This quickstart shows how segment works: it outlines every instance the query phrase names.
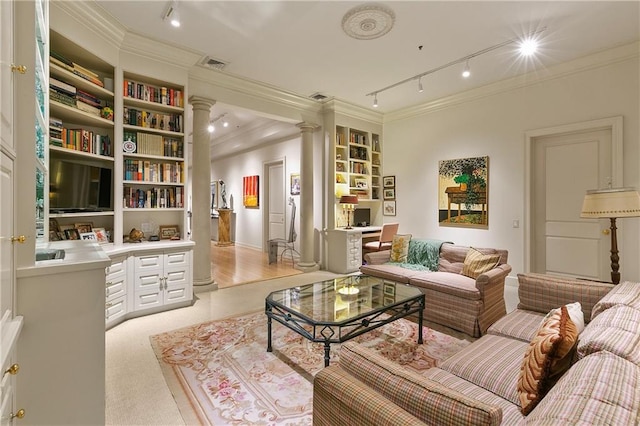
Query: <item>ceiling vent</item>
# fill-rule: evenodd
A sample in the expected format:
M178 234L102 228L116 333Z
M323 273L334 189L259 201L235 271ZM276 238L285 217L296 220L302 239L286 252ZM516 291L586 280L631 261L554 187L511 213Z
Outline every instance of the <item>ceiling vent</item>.
M222 70L227 64L227 63L209 56L207 56L203 58L203 59L200 63L200 65L206 68L208 68L218 70Z
M328 97L318 92L313 94L309 97L317 101L319 101L321 102L327 99L328 99Z

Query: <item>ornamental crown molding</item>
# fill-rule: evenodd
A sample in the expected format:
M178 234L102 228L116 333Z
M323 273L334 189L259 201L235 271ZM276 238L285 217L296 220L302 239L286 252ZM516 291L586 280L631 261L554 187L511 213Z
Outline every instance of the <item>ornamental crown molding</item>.
M158 61L162 61L179 67L185 69L190 69L202 57L203 53L170 44L131 31L127 31L121 46L121 51Z
M50 15L56 17L61 13L75 20L77 24L84 27L115 47L119 48L127 32L127 28L122 25L111 15L94 2L78 1L50 1Z
M366 121L374 124L381 125L383 122L384 114L380 112L356 105L350 103L336 98L333 98L323 103L323 111L328 112L332 112L336 114L341 114Z

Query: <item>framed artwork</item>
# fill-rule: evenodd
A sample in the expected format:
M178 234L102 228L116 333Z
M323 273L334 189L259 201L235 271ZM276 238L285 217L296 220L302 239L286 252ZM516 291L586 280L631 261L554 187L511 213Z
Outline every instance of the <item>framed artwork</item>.
M396 216L396 202L395 200L391 201L389 200L385 200L387 201L383 201L383 215L386 216Z
M49 231L59 232L60 230L60 228L57 219L53 218L50 218L49 221Z
M384 188L383 191L383 199L386 200L394 200L395 198L395 188Z
M395 176L384 176L383 179L383 187L387 188L390 187L395 187Z
M391 283L387 283L385 282L383 287L383 291L385 296L395 296L395 285Z
M60 233L59 231L50 230L49 233L49 241L57 241L61 240Z
M88 232L80 233L79 235L81 240L88 240L97 241L97 237L95 233L92 231Z
M355 178L354 180L354 184L357 189L367 189L368 187L368 183L366 178Z
M243 177L243 206L250 208L255 208L259 207L259 175L254 175L252 176L247 176Z
M438 210L440 226L465 227L473 228L488 229L488 190L489 160L488 156L439 161L438 173Z
M77 229L75 228L64 229L65 236L67 240L78 240L80 239L80 235Z
M300 193L300 174L298 173L292 173L290 176L290 194L293 195L299 195Z
M161 240L162 239L174 239L179 236L179 225L164 225L159 227L159 232Z
M103 228L94 228L93 231L95 233L98 243L103 244L108 243L109 239L105 229Z
M211 191L211 196L210 211L211 215L213 215L218 206L218 181L213 181L210 183Z
M91 222L83 222L79 223L75 223L74 226L77 230L79 234L90 232L92 231L93 227L93 223Z

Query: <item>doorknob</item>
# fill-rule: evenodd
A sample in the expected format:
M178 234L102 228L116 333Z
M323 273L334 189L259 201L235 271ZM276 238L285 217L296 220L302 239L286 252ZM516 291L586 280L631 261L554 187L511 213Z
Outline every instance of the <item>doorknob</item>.
M27 67L24 65L16 65L12 64L11 67L12 72L18 72L21 74L25 74L27 70Z
M610 229L606 228L608 229L605 229L601 232L605 235L609 235L610 233Z
M16 237L12 236L11 239L12 244L14 242L24 243L26 241L26 237L24 235L20 235L22 236Z

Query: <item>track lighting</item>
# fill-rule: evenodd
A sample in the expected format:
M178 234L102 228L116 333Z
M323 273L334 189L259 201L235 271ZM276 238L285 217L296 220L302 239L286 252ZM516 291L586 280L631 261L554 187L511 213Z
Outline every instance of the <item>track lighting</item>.
M227 114L228 113L223 113L213 118L209 123L207 127L207 131L212 134L215 130L215 122L216 122L224 118ZM229 122L227 120L223 120L222 122L222 126L224 127L228 127L229 126Z
M213 133L215 131L215 127L213 123L209 123L209 124L207 128L207 129L209 133Z
M223 123L222 121L223 127L228 127L229 125L228 121L224 120Z
M169 21L173 27L180 27L181 24L180 21L179 13L177 9L177 1L172 1L169 5L164 15L163 21L164 20L169 20Z
M374 96L373 107L378 107L377 94L396 87L414 80L418 80L418 91L422 93L423 89L421 81L422 77L461 63L466 63L462 75L467 79L471 74L469 65L469 61L476 57L518 42L520 46L519 50L522 56L531 56L537 51L538 43L536 36L546 30L545 26L528 34L522 38L511 39L475 52L419 74L405 79L393 84L366 94L366 96Z
M464 68L462 73L462 77L467 78L471 75L469 64L469 60L467 60Z

